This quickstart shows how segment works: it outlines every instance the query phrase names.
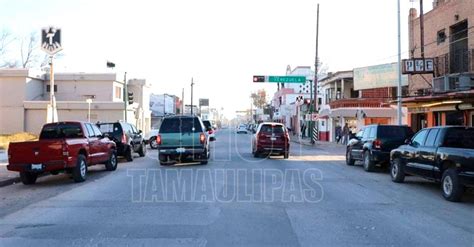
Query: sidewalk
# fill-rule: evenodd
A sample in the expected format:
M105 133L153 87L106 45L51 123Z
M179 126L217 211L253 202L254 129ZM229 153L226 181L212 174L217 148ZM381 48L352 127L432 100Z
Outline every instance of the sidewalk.
M6 186L11 184L20 182L19 174L18 172L14 172L8 171L6 167L7 163L7 154L5 150L0 150L0 187Z
M311 143L311 139L309 138L298 138L295 136L293 136L289 138L291 142L307 146L311 146L317 148L329 148L339 151L337 152L345 153L345 149L346 149L345 145L332 142L322 141L317 141L313 144Z

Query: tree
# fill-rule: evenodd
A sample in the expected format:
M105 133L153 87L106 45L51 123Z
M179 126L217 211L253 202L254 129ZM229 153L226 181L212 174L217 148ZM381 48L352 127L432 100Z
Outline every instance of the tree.
M9 61L7 61L7 53L10 46L15 39L11 33L8 30L4 29L0 31L0 68L5 67L11 67L11 62Z
M37 64L40 56L38 53L39 49L39 42L36 33L32 32L29 36L21 39L20 53L21 59L21 67L24 68L30 68Z
M262 90L258 90L256 93L252 93L251 96L253 106L254 106L257 108L263 109L266 103L266 92L264 89L260 89Z

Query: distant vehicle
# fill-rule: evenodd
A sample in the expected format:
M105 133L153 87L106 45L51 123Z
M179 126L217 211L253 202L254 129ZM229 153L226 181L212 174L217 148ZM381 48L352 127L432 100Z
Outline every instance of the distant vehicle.
M356 160L361 160L363 163L364 170L369 172L374 171L376 164L388 165L390 161L390 151L402 145L407 138L411 138L413 135L411 128L407 126L391 125L369 125L362 128L348 143L346 150L346 164L353 166Z
M252 153L254 157L258 157L262 154L267 154L272 155L274 154L283 155L285 159L289 158L290 139L288 132L284 125L280 123L275 123L269 122L267 123L261 123L258 127L255 135L253 135L252 142Z
M190 160L193 162L199 162L202 164L207 164L210 156L210 140L208 132L211 129L206 129L200 118L195 116L174 116L170 117L166 117L162 123L157 138L159 161L161 165L167 165L176 163L178 160L179 162Z
M148 134L146 140L148 140L148 144L149 144L151 149L157 149L158 147L158 143L157 145L156 138L158 134L159 130L160 129L152 129Z
M249 133L247 131L246 125L242 124L240 124L237 128L237 134L243 133L245 134Z
M418 176L441 183L443 197L449 201L459 201L461 198L466 186L474 186L474 128L470 127L460 127L451 126L447 127L440 127L428 128L420 130L411 140L407 140L406 145L403 145L391 151L391 165L390 174L393 182L403 182L406 174Z
M204 125L204 126L208 133L210 140L210 141L214 141L216 140L215 135L215 131L216 131L214 126L212 124L210 120L204 120L202 121Z
M111 171L116 170L117 166L116 145L93 124L82 122L64 122L52 123L44 125L40 134L38 141L33 141L13 143L9 144L7 170L20 172L21 181L26 185L35 183L39 174L49 172L54 175L58 174L62 172L70 173L75 182L81 182L86 180L87 176L87 167L92 165L101 164L105 164L106 170Z
M140 157L144 157L146 154L146 142L142 134L142 131L137 129L134 125L129 123L123 122L110 122L108 123L98 123L97 125L103 133L107 133L116 144L117 146L117 155L125 157L128 162L133 161L133 153L138 153Z

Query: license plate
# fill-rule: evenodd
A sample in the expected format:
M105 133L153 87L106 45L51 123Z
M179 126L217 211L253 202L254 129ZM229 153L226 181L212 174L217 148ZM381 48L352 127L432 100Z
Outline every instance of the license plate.
M183 153L187 150L184 148L177 148L176 151L178 153Z
M276 137L271 137L271 140L274 141L276 140Z
M34 170L42 170L42 164L31 164L31 169Z

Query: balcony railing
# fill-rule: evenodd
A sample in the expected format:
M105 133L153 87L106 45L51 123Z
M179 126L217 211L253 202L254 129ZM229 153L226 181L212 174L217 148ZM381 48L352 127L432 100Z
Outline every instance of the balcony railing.
M438 77L451 74L458 73L474 72L474 49L470 50L465 50L457 51L445 54L434 59L435 65L435 77Z

